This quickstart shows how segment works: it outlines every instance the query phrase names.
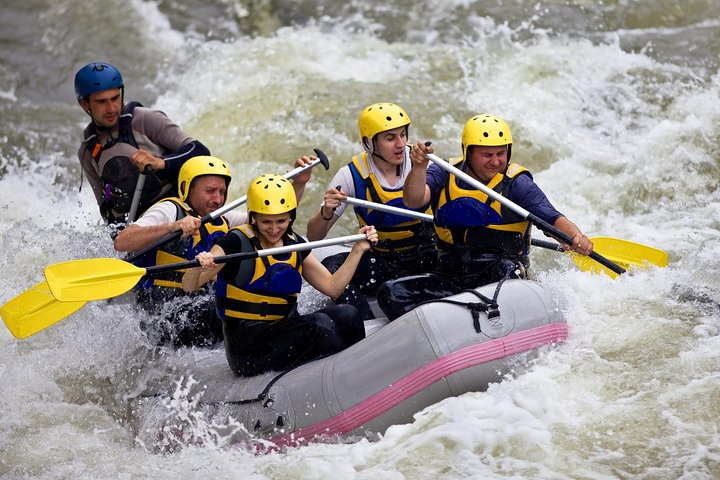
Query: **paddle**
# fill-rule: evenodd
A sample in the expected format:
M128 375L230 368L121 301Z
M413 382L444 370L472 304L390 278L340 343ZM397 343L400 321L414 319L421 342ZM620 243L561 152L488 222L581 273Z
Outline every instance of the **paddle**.
M117 258L98 258L65 262L48 266L45 270L46 279L55 298L64 302L88 301L105 299L121 295L135 286L141 278L147 275L199 266L199 261L195 260L142 268ZM347 236L249 252L244 252L216 257L214 261L218 264L270 256L297 251L301 251L349 242L355 242L367 238L363 233Z
M433 215L411 210L373 202L353 197L348 196L344 202L351 205L358 206L366 208L409 217L431 222L433 221Z
M661 267L666 267L668 263L668 254L656 248L626 240L609 237L589 237L594 245L594 251L616 263L624 269L639 268L655 265ZM574 262L584 271L590 271L596 273L603 271L612 277L616 277L617 273L600 265L594 261L590 261L588 257L571 252L567 252L560 244L533 238L530 243L535 246L569 254ZM345 203L427 221L433 221L432 215L411 210L386 205L347 196Z
M572 244L572 240L568 235L506 198L496 192L464 172L460 170L434 154L428 154L428 157L434 164L458 177L475 188L480 190L490 197L513 211L525 219L531 222L541 230L560 241L569 245ZM625 273L625 269L594 251L590 253L589 257L603 265L616 274L620 274Z
M17 338L26 338L47 328L79 310L87 302L83 301L62 302L52 296L50 288L45 280L15 297L0 308L0 314L8 329ZM314 149L318 158L309 164L294 169L283 175L288 180L306 170L320 164L329 170L329 162L327 157L320 149ZM132 261L148 251L174 239L180 236L182 232L178 231L162 238L145 248L130 255L127 260ZM200 219L203 223L212 220L232 209L246 203L247 197L245 196Z
M130 209L128 214L127 221L127 225L129 225L136 220L136 216L145 181L146 179L146 175L152 172L152 168L148 163L144 169L139 175L137 182Z
M642 268L654 265L663 268L668 265L668 254L664 251L650 246L611 237L589 237L594 245L594 250L618 265L627 270ZM617 273L591 260L587 257L573 252L566 252L581 270L596 273L604 272L613 278L617 277ZM540 240L532 239L533 245L561 252L565 252L564 248L557 243Z
M10 300L0 308L0 314L10 332L18 339L22 339L32 335L52 325L62 319L72 314L84 306L86 302L82 301L70 302L60 302L52 294L48 282L41 282L30 289Z

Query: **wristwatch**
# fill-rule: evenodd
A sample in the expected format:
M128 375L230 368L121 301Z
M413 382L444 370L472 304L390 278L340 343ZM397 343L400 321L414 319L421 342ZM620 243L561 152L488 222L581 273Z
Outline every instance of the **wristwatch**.
M330 215L329 217L325 217L325 216L323 213L323 209L326 205L325 201L323 200L320 206L320 212L321 216L325 221L329 221L332 220L333 217L333 213L334 209L332 210Z

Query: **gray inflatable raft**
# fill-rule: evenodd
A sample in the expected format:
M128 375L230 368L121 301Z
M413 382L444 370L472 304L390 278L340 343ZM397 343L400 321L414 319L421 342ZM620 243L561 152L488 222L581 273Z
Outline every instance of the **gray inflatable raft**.
M196 399L196 407L207 421L217 425L230 420L243 425L245 438L269 439L263 445L283 446L301 444L323 436L372 437L393 425L410 422L416 412L447 397L486 390L490 383L498 381L510 371L512 357L527 352L535 352L539 347L564 341L567 336L567 327L556 302L545 286L530 280L508 280L501 285L497 299L499 315L494 317L476 308L477 317L473 318L473 307L482 306L479 297L468 291L445 299L456 303L436 302L424 304L383 327L350 348L329 357L314 361L284 373L270 373L248 378L238 378L229 370L223 349L189 350L173 367L175 375L167 371L162 382L149 382L136 408L139 419L138 431L147 433L153 429L167 430L174 414L167 402L159 406L161 399L172 394L179 374L192 379L187 385L187 397ZM492 300L498 284L491 284L474 290ZM167 384L174 378L173 387Z

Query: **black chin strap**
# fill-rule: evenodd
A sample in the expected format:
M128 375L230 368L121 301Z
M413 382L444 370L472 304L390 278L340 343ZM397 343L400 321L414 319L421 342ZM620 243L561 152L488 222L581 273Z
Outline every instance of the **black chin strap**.
M391 165L393 165L383 157L377 153L377 147L374 136L371 140L370 138L371 145L366 144L366 148L372 146L372 151L371 156L379 159ZM396 176L400 177L401 173L401 165L396 165ZM409 133L409 129L407 125L405 132L406 138L406 147L407 145L407 137ZM365 140L362 141L365 143Z

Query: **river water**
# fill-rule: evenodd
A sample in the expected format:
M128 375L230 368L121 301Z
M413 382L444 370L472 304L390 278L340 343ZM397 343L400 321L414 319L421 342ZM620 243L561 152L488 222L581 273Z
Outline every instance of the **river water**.
M555 205L591 236L613 236L667 250L670 264L613 280L581 271L564 255L546 251L532 252L534 276L559 298L570 328L569 342L547 351L486 391L448 399L419 413L412 424L392 426L379 441L315 444L260 456L230 445L198 418L196 443L165 454L137 438L127 422L128 401L137 387L125 381L155 354L139 327L139 313L126 303L92 302L72 316L28 339L18 340L0 326L0 477L10 479L180 478L255 479L703 479L720 478L720 195L717 187L720 176L720 4L712 0L523 1L517 0L384 1L380 0L162 0L10 0L3 3L0 34L0 224L1 304L41 281L44 266L72 259L115 256L87 184L79 192L80 172L75 154L86 118L73 98L72 78L79 67L97 58L114 63L124 74L127 97L162 110L229 163L235 173L229 197L240 197L255 174L283 170L298 156L319 147L331 158L330 172L316 171L299 211L301 220L314 212L333 173L359 149L355 124L361 107L381 100L401 104L412 117L411 140L432 140L439 156L458 156L461 125L476 112L496 113L513 126L515 160L529 168ZM355 231L349 217L336 226L337 235Z

